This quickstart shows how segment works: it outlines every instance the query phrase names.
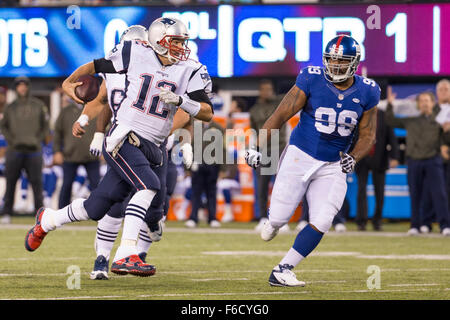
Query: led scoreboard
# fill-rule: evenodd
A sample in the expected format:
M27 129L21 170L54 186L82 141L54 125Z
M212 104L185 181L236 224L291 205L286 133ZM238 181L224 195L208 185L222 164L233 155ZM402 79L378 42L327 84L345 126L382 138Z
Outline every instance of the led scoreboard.
M359 72L364 68L370 76L450 76L450 4L415 4L359 5L267 5L233 6L229 5L184 7L90 7L0 8L0 77L11 77L22 75L37 77L60 77L69 75L75 68L95 58L101 57L114 47L120 35L129 25L140 24L148 27L153 20L160 16L177 17L187 24L190 34L191 58L198 59L207 66L211 75L217 77L268 76L296 76L300 68L310 65L322 65L322 51L327 42L338 33L345 33L354 37L361 44L362 54Z

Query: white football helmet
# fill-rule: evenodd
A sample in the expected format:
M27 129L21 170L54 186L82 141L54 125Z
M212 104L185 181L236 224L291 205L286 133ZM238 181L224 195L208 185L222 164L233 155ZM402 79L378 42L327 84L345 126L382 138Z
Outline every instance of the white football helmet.
M133 25L129 27L128 27L123 33L120 38L120 42L124 41L137 40L143 41L147 41L148 37L148 33L147 29L143 26L139 25Z
M168 58L170 62L175 63L179 61L184 61L188 59L191 50L187 46L189 36L187 28L182 21L174 18L163 18L163 17L155 20L150 26L148 32L148 40L150 45L157 54ZM180 46L171 43L174 40L182 40L182 45Z

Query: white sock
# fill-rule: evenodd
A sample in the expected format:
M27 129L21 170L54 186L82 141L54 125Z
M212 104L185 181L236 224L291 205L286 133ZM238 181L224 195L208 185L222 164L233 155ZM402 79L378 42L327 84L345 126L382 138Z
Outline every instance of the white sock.
M281 265L288 264L294 266L294 267L298 265L304 258L300 253L293 248L290 248L290 249L283 259L282 259L280 263Z
M97 256L102 255L109 261L110 254L119 231L122 224L123 218L116 218L105 215L102 219L98 221L96 237L95 242L95 248Z
M54 210L46 208L41 221L41 226L44 231L47 232L51 231L63 225L68 223L89 220L89 217L83 205L85 199L77 199L67 206L63 208L58 210Z
M71 191L73 195L78 195L79 191L83 185L81 184L77 181L75 181L72 185L72 189Z
M141 228L140 232L139 233L139 238L137 242L137 249L138 253L142 253L143 252L147 253L152 243L152 241L149 236L147 230L148 230L148 226L144 223Z
M138 239L138 235L143 223L147 211L156 193L154 190L142 190L135 193L129 202L126 209L121 244L118 249L114 258L114 262L131 255L138 254L136 244Z

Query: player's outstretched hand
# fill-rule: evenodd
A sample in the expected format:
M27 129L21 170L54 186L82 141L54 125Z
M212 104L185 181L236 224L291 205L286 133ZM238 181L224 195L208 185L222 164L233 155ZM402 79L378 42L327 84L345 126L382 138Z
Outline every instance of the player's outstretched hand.
M169 89L165 87L162 87L160 90L159 97L163 102L167 104L180 105L180 96L174 93Z
M340 152L340 156L341 158L340 163L342 170L343 173L349 173L353 172L356 162L354 158L350 155L341 151Z
M186 169L190 169L192 165L193 161L193 152L191 144L187 143L184 143L180 148L181 153L182 151L183 162L186 168Z
M90 152L93 156L98 157L102 154L102 150L104 135L104 133L100 132L95 132L94 136L90 145Z
M260 166L262 155L256 148L251 148L246 151L245 156L246 163L251 167L255 169Z

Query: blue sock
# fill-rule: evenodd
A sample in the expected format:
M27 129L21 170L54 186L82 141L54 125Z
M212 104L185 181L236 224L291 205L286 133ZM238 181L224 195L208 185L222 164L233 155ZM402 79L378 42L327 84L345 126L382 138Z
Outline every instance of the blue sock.
M185 193L185 199L190 200L191 200L192 196L192 188L189 188Z
M314 250L321 240L323 236L323 233L317 231L312 228L310 224L308 224L297 236L294 243L293 248L304 257L306 257Z
M225 203L230 204L231 202L231 191L228 189L223 189L223 193L225 201Z
M86 179L84 176L78 175L77 175L74 180L74 182L77 182L81 184L79 185L83 185Z

